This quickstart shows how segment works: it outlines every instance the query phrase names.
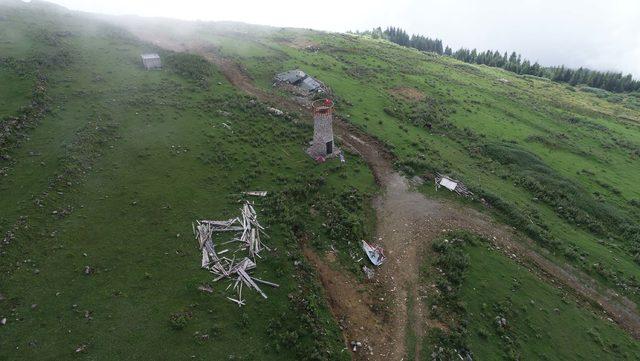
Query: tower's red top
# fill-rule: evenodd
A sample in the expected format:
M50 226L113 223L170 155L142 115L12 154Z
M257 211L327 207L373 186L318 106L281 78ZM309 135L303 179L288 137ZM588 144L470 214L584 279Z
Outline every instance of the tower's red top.
M333 106L333 101L330 99L326 98L324 99L319 99L313 102L312 106L315 113L318 114L330 114L332 110Z

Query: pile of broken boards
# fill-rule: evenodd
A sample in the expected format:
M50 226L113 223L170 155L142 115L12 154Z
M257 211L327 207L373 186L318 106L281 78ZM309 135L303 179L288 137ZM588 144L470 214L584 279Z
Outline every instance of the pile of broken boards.
M231 301L241 306L245 305L245 301L242 297L243 286L256 291L266 299L267 295L259 288L258 283L276 287L280 285L253 277L248 272L256 268L256 259L261 258L259 252L270 249L261 241L261 235L266 236L264 229L258 221L256 212L251 202L245 201L241 210L241 217L221 221L205 220L200 220L193 224L193 230L202 252L202 267L208 270L215 275L214 282L224 279L228 279L232 282L227 286L227 290L233 285L233 290L237 292L237 298L226 297ZM219 232L234 232L238 233L233 239L221 244L239 243L239 247L234 252L247 251L248 255L237 261L235 255L231 258L224 256L230 249L217 251L213 240L212 235ZM211 292L210 287L207 291Z
M323 83L307 74L303 70L296 69L277 74L274 78L274 86L277 85L285 87L289 90L299 95L306 96L315 93L328 93L328 88Z
M437 173L435 179L436 190L438 190L441 186L453 191L462 196L467 197L473 197L473 193L467 189L467 187L460 181L439 173Z

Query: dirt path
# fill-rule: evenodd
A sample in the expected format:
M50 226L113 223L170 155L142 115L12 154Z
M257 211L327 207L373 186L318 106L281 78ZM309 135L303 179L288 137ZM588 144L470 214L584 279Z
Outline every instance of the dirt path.
M600 291L595 281L580 271L565 265L557 265L532 249L530 241L515 235L511 228L494 222L485 214L440 200L429 199L419 192L414 191L407 180L393 170L393 164L383 145L340 119L335 119L334 129L342 147L358 153L368 163L383 191L374 201L377 217L377 235L388 256L388 262L378 269L373 284L359 284L333 267L331 257L322 257L307 247L303 247L305 255L317 270L333 312L343 331L346 343L353 340L363 342L363 347L352 356L358 360L401 360L409 353L420 359L420 341L428 327L442 327L429 318L422 299L416 299L411 302L406 298L429 293L429 289L423 289L419 277L424 247L444 232L457 229L465 229L490 239L510 256L535 267L584 298L600 305L611 317L636 338L640 338L640 320L633 302L608 290ZM282 98L259 89L238 64L220 57L216 49L210 45L178 43L161 37L157 32L152 34L136 29L130 29L143 39L175 51L191 51L202 55L217 65L231 84L262 101L283 109L304 114L309 112L292 100ZM373 310L380 302L389 304L388 319ZM409 333L418 340L414 350L406 350L406 341Z

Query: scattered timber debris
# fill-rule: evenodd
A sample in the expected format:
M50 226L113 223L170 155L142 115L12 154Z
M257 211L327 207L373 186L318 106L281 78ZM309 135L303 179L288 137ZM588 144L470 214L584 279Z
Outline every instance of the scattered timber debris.
M198 287L198 291L199 290L203 292L209 293L213 293L213 288L211 286L207 284L203 284Z
M379 246L371 244L370 246L366 241L362 240L362 247L371 262L376 266L382 265L386 259L383 248Z
M367 279L373 279L375 275L375 271L373 269L366 266L363 266L362 269Z
M276 108L270 107L268 107L267 110L271 113L277 116L281 116L285 114L284 113L283 111Z
M84 275L90 275L94 272L93 268L87 265L86 267L85 265L84 272L83 270Z
M246 192L241 192L245 195L254 196L264 197L267 195L267 191L248 191Z
M362 347L362 343L359 341L351 341L351 345L352 349L353 352L357 352L358 348Z
M237 298L227 297L227 299L241 306L247 304L242 297L242 292L244 287L257 292L266 300L267 296L257 284L261 284L273 287L279 287L278 284L262 280L251 276L248 272L256 268L256 259L261 258L260 253L264 250L271 250L262 242L261 235L267 237L263 226L258 222L257 214L253 206L249 201L245 201L241 210L241 217L221 221L207 220L197 220L193 226L193 231L202 253L201 266L211 272L214 276L213 283L228 278L231 282L226 289L233 286L233 290L237 292ZM235 255L231 258L222 255L230 251L227 248L217 252L212 236L216 232L238 232L232 240L218 245L236 242L240 245L233 253L240 251L247 251L249 256L237 261ZM244 194L262 196L266 195L267 191L257 191L253 192L243 192ZM207 285L202 285L198 289L204 292L212 293L213 289Z
M467 189L465 185L460 181L454 179L445 175L437 173L435 180L436 190L438 190L441 186L453 191L462 196L467 197L472 197L473 193Z

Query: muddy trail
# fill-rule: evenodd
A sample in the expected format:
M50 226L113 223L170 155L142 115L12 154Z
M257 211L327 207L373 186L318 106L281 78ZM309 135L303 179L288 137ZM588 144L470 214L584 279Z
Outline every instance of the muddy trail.
M417 295L429 295L433 290L420 282L420 268L425 261L422 256L432 240L449 231L462 229L479 234L490 240L510 257L541 272L547 278L593 304L597 304L623 328L636 338L640 338L640 317L633 302L608 290L604 290L586 274L567 265L558 265L534 250L532 241L516 234L512 228L495 222L488 216L473 209L438 199L430 199L413 189L409 181L394 170L392 157L377 140L340 119L335 119L334 127L340 146L360 155L368 164L381 188L381 194L373 200L377 220L376 229L378 243L384 246L388 261L377 270L373 280L360 283L334 265L335 256L330 254L321 255L309 247L303 246L304 255L315 266L334 315L344 333L346 348L353 341L361 341L363 346L351 355L355 360L406 360L406 354L414 354L416 360L422 359L421 340L430 327L446 327L429 318L424 299ZM175 42L157 32L146 32L140 29L130 28L141 39L175 51L187 51L199 54L216 64L231 84L264 102L281 109L311 116L310 112L291 99L286 99L258 88L238 63L220 56L215 47L206 44ZM405 342L410 334L417 341L414 350L407 350Z

